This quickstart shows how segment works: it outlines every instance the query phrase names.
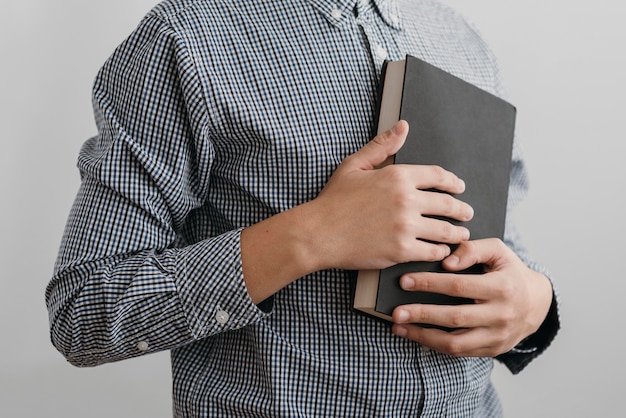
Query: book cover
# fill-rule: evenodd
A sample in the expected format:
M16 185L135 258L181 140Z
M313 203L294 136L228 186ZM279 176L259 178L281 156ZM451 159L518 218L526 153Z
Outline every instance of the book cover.
M383 86L379 101L378 132L384 132L401 119L407 120L410 127L406 143L394 157L394 163L401 164L438 165L454 173L466 182L466 191L456 197L470 204L474 209L474 219L463 224L471 231L471 239L492 238L503 238L511 167L511 159L516 111L515 107L498 97L415 57L407 55L405 60L386 63L383 74ZM355 282L353 309L388 321L394 308L400 305L413 303L446 304L474 303L470 300L425 292L406 292L399 287L399 279L404 272L444 271L440 262L410 262L375 271L360 271ZM481 266L476 266L469 271L481 272ZM453 224L461 224L451 219Z

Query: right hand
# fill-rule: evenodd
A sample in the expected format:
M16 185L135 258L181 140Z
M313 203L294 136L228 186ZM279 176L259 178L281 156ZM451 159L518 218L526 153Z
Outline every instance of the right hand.
M378 168L404 144L408 131L408 124L401 120L390 130L375 137L359 151L346 158L337 169L317 198L309 203L309 212L316 223L316 235L320 268L363 269L382 269L398 263L412 261L438 261L450 254L449 244L456 244L469 239L469 232L466 228L425 216L432 215L463 221L471 220L474 210L467 204L451 196L464 192L464 182L455 175L437 166L403 165L388 165ZM432 192L425 189L434 189L448 193Z

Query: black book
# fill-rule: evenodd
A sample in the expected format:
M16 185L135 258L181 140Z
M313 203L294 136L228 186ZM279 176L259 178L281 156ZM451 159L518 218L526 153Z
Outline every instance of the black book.
M496 237L503 239L507 204L516 109L509 103L467 82L417 58L407 55L406 60L387 62L383 68L383 82L379 102L378 133L390 128L399 120L406 120L410 127L406 143L393 158L396 164L438 165L454 173L466 182L466 191L457 197L474 207L474 217L471 221L463 223L470 231L472 239ZM399 305L416 303L431 304L450 304L473 303L472 300L425 292L406 292L400 288L399 279L403 273L427 271L444 272L441 262L413 262L396 265L382 270L360 271L355 282L353 308L360 312L390 321L393 309ZM481 266L475 266L470 272L482 272ZM462 223L452 220L455 225Z

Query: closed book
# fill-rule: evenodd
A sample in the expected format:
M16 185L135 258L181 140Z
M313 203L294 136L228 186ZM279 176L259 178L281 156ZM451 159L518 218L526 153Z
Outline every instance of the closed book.
M387 62L383 68L381 93L379 100L378 133L391 128L399 119L409 122L409 133L405 143L394 157L395 164L439 165L464 180L466 188L464 193L455 197L470 204L474 210L474 218L468 222L449 221L456 225L465 225L470 231L472 239L503 238L506 216L516 110L514 106L500 98L420 59L407 55L405 60ZM407 272L445 272L441 262L411 262L396 265L382 270L359 271L353 290L353 308L360 312L389 321L395 307L406 304L450 304L473 303L472 300L433 293L404 291L399 284L400 277ZM464 272L482 272L482 266L476 266Z

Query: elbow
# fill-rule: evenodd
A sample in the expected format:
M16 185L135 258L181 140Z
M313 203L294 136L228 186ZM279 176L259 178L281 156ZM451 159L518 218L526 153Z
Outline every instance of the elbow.
M90 367L102 363L95 360L93 356L87 355L86 350L83 350L79 340L76 336L80 334L66 317L62 314L54 317L53 310L49 310L50 316L50 323L49 332L50 340L55 349L72 365L78 367Z
M47 287L45 296L49 319L49 337L52 344L61 355L71 364L77 367L89 367L98 365L105 362L98 354L101 350L95 349L86 345L81 337L85 331L81 326L81 322L76 320L75 315L75 295L69 295L64 293L57 281L54 278Z
M71 365L81 368L97 366L112 361L103 347L87 344L79 337L81 333L80 329L75 326L70 322L61 317L57 317L55 320L51 320L50 325L50 339L53 346Z

